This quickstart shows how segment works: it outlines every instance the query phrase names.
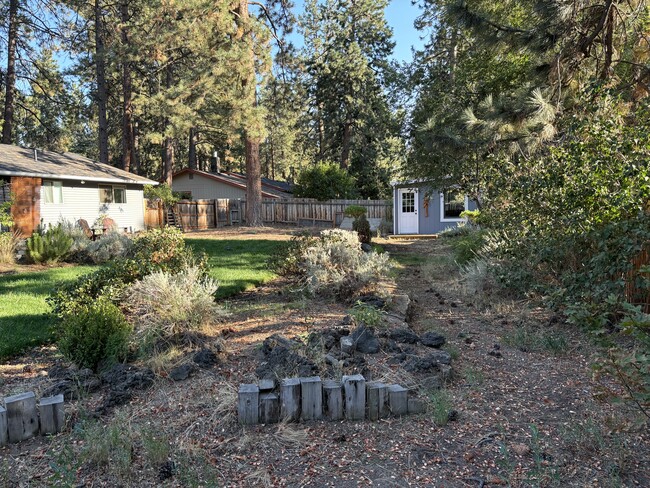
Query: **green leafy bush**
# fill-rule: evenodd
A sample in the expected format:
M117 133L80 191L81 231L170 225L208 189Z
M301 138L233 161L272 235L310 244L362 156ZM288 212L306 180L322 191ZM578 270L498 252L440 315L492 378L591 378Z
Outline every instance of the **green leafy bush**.
M477 258L479 252L485 243L484 238L485 232L477 229L474 229L466 233L458 236L452 241L452 245L454 252L454 257L457 263L462 266Z
M346 208L344 212L344 215L348 217L354 218L355 220L362 216L366 216L367 210L365 207L358 205L351 205Z
M188 268L176 274L158 271L144 277L126 289L124 295L124 303L135 326L134 337L139 348L146 350L160 342L195 330L214 321L224 313L215 302L214 296L218 287L217 282L204 276L202 270L195 268Z
M166 207L172 206L177 203L180 199L177 193L172 191L171 187L165 183L163 183L155 186L153 185L144 185L144 198L151 200L156 200L160 199Z
M53 263L61 260L66 257L70 250L74 240L65 231L64 227L60 223L55 226L50 226L44 233L34 233L31 237L27 239L27 255L30 260L36 263Z
M132 328L118 307L105 298L101 298L86 305L78 307L75 314L68 314L56 327L57 343L60 351L69 359L80 367L87 367L97 371L99 365L124 360L128 352L128 343Z
M279 275L286 276L299 274L301 270L302 257L307 248L315 243L317 238L308 233L302 233L292 237L288 243L280 248L269 260L269 268Z
M340 168L338 164L330 163L328 164L320 164L306 169L301 172L298 178L294 191L295 197L308 198L314 198L322 201L332 199L338 199L353 198L357 196L357 192L355 179L345 170Z
M191 267L196 267L207 277L207 260L205 256L195 256L191 249L186 247L180 230L169 228L154 230L142 234L135 239L129 257L115 260L106 266L89 274L82 276L75 281L58 289L47 299L54 314L60 317L76 313L77 309L102 296L117 302L126 286L156 271L162 271L174 274Z

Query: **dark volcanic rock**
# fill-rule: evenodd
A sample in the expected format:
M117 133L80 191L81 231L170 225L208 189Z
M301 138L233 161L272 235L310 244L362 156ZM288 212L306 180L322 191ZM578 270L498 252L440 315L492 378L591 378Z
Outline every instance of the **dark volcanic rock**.
M427 332L421 336L421 340L422 344L428 347L436 348L440 347L446 343L446 338L440 334L433 332Z
M210 349L203 349L194 354L193 361L200 367L206 369L218 364L219 360L218 356Z
M138 368L132 365L118 364L101 374L102 380L110 386L114 390L118 390L145 389L152 385L155 377L153 371L147 368Z
M292 350L301 344L276 334L266 339L263 344L262 349L264 360L255 370L256 374L259 378L272 378L297 375L302 376L312 376L318 373L318 367L311 361L305 357L298 354Z
M402 350L396 342L395 340L390 339L386 339L382 344L382 348L385 352L394 353L400 353L403 351Z
M192 375L195 370L195 365L188 363L176 367L171 370L169 374L169 378L175 381L181 381L186 379Z
M398 329L391 331L389 337L397 342L411 344L415 344L420 341L420 338L412 331L408 329L402 328L403 329Z
M47 388L42 394L43 397L54 396L59 394L63 394L66 400L78 399L81 395L99 390L102 384L101 379L89 369L64 368L56 366L48 372L48 376L58 380Z
M365 354L374 354L380 352L380 344L372 329L360 324L352 333L351 336L356 347L356 350Z
M356 300L367 305L372 306L378 309L383 309L386 303L385 300L375 295L363 295Z
M445 351L436 351L424 357L417 357L409 360L404 367L406 371L415 373L416 372L429 372L433 370L439 370L438 365L449 365L451 362L451 356Z

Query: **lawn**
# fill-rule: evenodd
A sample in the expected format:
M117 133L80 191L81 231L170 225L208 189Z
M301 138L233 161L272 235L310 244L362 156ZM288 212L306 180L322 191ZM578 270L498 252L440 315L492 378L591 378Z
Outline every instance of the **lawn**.
M29 347L39 345L51 341L50 320L45 314L48 310L45 299L58 284L70 282L81 275L92 271L96 267L88 266L75 266L77 267L45 268L41 271L21 272L14 274L0 275L0 360L17 353Z
M224 298L249 289L269 281L276 276L268 267L267 263L270 257L284 245L282 241L261 239L245 240L234 239L224 240L190 238L185 241L196 250L205 252L209 257L210 276L218 280L220 284L217 294L217 298Z

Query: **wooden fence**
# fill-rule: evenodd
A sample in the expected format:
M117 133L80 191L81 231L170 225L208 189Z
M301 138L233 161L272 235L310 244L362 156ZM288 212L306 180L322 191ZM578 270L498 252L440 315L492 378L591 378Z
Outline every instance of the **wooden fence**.
M650 273L641 271L641 268L650 266L650 242L645 247L632 261L633 268L627 274L626 279L625 298L630 304L641 306L645 313L650 313L650 291L648 288L640 287L637 281L641 277L650 280Z
M319 226L334 227L340 225L347 207L353 205L364 206L367 210L367 218L380 219L392 222L392 202L385 200L341 200L319 201L312 199L263 199L261 208L262 218L266 224L289 224L303 226ZM179 201L174 207L174 217L183 230L201 230L242 223L245 219L246 201L238 199L218 199L214 200ZM166 216L161 202L145 201L145 223L148 228L163 226Z

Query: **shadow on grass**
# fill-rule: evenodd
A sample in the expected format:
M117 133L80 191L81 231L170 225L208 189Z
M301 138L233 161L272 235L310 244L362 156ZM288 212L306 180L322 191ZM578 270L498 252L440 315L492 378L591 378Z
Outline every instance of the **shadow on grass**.
M52 322L52 318L42 313L36 313L32 314L22 314L0 317L0 356L0 361L16 355L30 348L48 343L53 340L53 336L51 328Z

